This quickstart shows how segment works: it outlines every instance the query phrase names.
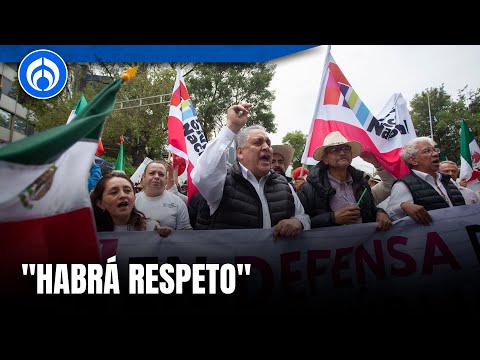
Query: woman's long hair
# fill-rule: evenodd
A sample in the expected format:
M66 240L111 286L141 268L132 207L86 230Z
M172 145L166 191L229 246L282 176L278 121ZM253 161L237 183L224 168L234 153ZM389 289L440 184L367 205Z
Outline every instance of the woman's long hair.
M130 184L133 194L135 194L134 190L134 186L131 180L125 173L113 172L103 176L98 182L90 194L90 198L94 212L96 227L98 232L105 231L114 231L114 224L111 216L109 212L100 208L96 204L98 200L102 200L104 190L105 190L107 182L114 177L118 177L126 179ZM137 231L146 230L146 218L143 212L137 210L134 205L128 221L128 230L133 229Z

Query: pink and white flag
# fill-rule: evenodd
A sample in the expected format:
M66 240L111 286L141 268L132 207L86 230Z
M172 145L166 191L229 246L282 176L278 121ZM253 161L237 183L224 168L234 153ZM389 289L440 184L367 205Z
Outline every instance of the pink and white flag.
M180 69L177 69L176 79L170 103L170 107L168 121L168 147L169 151L178 156L180 160L184 159L187 164L188 196L188 202L198 190L191 180L191 172L196 165L198 157L202 154L207 144L207 140L199 122L198 122L196 113L188 92ZM173 167L182 166L180 162L176 164L175 156Z
M317 105L315 111L302 160L303 164L312 165L318 163L313 157L314 150L323 144L325 138L331 131L340 131L347 140L356 140L362 144L362 149L375 155L384 168L398 178L409 173L409 169L399 156L402 146L410 140L416 137L415 130L408 111L406 102L400 94L394 94L381 112L378 118L374 117L359 97L336 63L331 54L329 48L327 52Z

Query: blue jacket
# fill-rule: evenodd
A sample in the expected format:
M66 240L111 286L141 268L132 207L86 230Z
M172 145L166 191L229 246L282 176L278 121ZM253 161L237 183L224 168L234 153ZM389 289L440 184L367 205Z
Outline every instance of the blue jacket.
M91 167L90 170L90 175L88 179L88 191L90 192L95 186L100 178L101 178L102 174L100 166L94 163Z

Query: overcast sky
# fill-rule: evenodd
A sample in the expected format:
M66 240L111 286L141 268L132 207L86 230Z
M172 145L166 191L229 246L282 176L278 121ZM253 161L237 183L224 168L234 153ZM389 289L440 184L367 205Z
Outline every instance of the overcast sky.
M378 45L332 45L331 54L349 82L365 104L374 115L378 115L393 93L400 92L409 104L415 94L432 87L439 87L443 83L447 92L456 100L458 91L466 85L471 89L480 88L480 46L476 45L469 46L397 45L382 46ZM327 45L325 45L277 59L271 61L277 64L276 73L271 83L271 88L275 90L276 99L272 106L277 126L277 134L269 134L273 144L280 144L282 139L288 132L299 130L308 134L319 89Z

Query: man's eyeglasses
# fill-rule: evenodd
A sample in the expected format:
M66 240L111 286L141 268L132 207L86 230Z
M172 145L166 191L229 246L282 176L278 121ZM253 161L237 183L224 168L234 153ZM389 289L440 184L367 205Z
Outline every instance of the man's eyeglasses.
M337 154L341 152L342 151L345 153L350 153L352 149L351 150L351 146L347 145L343 145L345 146L333 147L332 147L325 149L325 151L326 153Z
M420 153L425 154L431 154L433 152L439 153L442 151L438 148L426 148L422 150L421 149Z

